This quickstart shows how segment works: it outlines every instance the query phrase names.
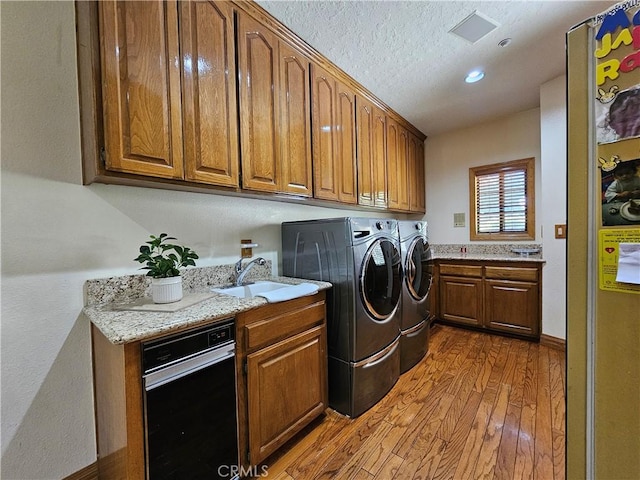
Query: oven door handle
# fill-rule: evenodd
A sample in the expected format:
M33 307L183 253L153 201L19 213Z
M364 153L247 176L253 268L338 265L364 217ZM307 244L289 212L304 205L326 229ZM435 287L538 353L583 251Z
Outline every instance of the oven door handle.
M212 365L234 357L235 353L235 344L231 343L221 348L214 349L203 354L192 357L182 362L179 362L165 368L143 375L145 391L149 391L155 388L193 373Z

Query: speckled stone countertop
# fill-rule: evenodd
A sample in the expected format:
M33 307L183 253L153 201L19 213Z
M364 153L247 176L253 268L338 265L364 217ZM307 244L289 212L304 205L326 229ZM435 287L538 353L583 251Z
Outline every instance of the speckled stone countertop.
M546 263L542 256L542 250L540 245L534 244L502 244L488 245L482 244L478 245L474 244L469 245L461 244L431 244L432 255L435 260L502 261ZM522 255L513 252L512 249L538 249L541 253ZM461 252L464 248L465 253Z
M164 311L152 311L126 310L127 306L148 295L149 278L141 275L87 281L85 286L87 299L83 312L111 343L121 344L148 339L165 333L169 334L176 330L186 327L195 327L205 321L230 318L241 312L262 306L268 303L264 297L257 297L242 299L209 291L212 286L228 285L228 281L211 272L214 267L199 269L192 269L192 277L205 274L214 281L196 284L195 278L183 278L183 288L185 297L189 294L211 293L210 297L174 312ZM286 277L270 276L270 265L263 270L256 268L257 272L247 278L251 280L267 280L294 285L302 283L312 283L318 286L321 291L332 287L331 283Z
M545 260L538 255L526 255L526 256L514 254L508 255L484 254L445 253L443 254L435 254L432 258L436 260L484 261L500 261L523 262L528 262L545 263Z

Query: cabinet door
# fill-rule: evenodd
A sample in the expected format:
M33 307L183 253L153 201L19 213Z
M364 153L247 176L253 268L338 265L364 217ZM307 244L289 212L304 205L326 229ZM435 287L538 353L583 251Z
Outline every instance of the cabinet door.
M400 211L409 211L409 186L408 163L408 133L406 129L402 127L394 120L388 118L387 127L387 138L388 192L388 205L390 209Z
M482 278L472 278L441 276L439 292L440 298L440 317L444 320L464 325L479 326L483 326L483 303Z
M280 119L280 134L281 144L279 160L282 174L281 183L281 191L299 195L312 196L311 128L310 121L311 108L310 101L310 63L308 59L295 49L280 40L279 45L279 63L280 73L279 77Z
M409 142L408 152L409 178L409 188L410 192L409 196L410 208L410 212L425 213L426 204L425 199L425 174L424 143L419 138L412 134L409 134L408 142Z
M326 352L326 331L323 325L311 329L256 352L247 356L248 421L249 425L249 447L251 464L256 465L272 453L326 408L327 401Z
M387 156L386 139L387 121L385 111L375 105L373 107L373 156L374 206L379 207L386 208L388 203L387 198Z
M369 101L361 96L356 96L356 122L357 140L356 138L357 152L358 186L358 204L368 206L373 206L375 197L374 188L373 156L374 144L373 140L374 120L373 104Z
M357 202L355 165L356 157L355 124L355 95L352 90L344 85L323 69L315 65L312 68L312 126L314 178L314 198L337 201L353 204Z
M181 3L181 31L183 68L183 103L186 179L203 183L235 187L239 185L238 172L239 166L237 125L235 48L233 22L233 12L230 4L223 2L194 1Z
M539 333L540 318L539 291L537 283L485 279L485 325L489 328L525 336L538 337Z
M279 151L278 132L278 91L277 87L278 65L278 38L265 27L246 14L239 12L237 17L238 39L238 73L240 81L240 125L242 168L242 187L247 189L271 192L279 191L278 178L280 174L278 166Z
M106 165L108 170L166 178L183 178L182 125L180 98L180 73L177 2L173 1L118 2L104 1L99 3L100 21Z
M321 199L338 201L340 188L339 167L337 160L337 153L338 149L336 144L337 138L335 121L337 104L336 83L332 76L318 66L312 65L312 132L314 179L314 197Z
M355 93L352 89L341 82L337 80L336 85L337 98L336 105L335 134L336 134L337 155L336 156L337 164L336 168L339 173L339 199L342 203L357 204L357 198L356 133L356 98Z
M416 165L417 167L415 180L416 184L415 188L416 192L416 211L420 213L426 213L426 199L425 156L424 142L417 138L417 146Z

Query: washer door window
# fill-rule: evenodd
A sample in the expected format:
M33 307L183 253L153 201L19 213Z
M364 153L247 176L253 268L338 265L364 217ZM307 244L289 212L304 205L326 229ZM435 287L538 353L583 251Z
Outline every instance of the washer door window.
M432 282L433 268L431 252L428 242L422 238L418 238L412 243L407 252L405 278L408 291L413 298L418 301L424 300L428 295Z
M360 281L362 299L365 307L370 315L380 321L387 319L396 311L401 292L401 256L398 248L390 240L380 239L374 242L367 252L364 259Z

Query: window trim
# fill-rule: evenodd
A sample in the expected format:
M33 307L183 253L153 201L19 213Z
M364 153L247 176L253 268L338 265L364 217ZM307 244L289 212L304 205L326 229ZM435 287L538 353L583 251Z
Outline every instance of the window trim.
M535 240L535 158L527 158L523 159L469 168L469 185L470 237L470 241L497 241L520 240ZM476 199L476 177L485 175L508 172L514 170L525 170L526 180L526 200L527 204L526 217L526 230L523 232L509 232L477 233L477 219L478 215Z

